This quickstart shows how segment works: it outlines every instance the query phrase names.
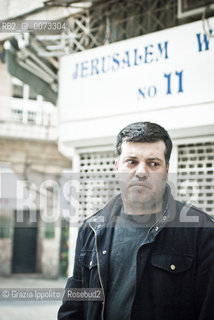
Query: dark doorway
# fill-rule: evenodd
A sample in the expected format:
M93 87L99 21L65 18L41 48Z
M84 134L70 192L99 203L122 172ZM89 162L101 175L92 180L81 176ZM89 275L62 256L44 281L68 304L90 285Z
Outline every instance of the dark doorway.
M38 213L35 211L24 210L26 211L16 211L15 214L14 235L13 246L13 250L12 271L14 273L32 273L36 272L37 244L37 225Z

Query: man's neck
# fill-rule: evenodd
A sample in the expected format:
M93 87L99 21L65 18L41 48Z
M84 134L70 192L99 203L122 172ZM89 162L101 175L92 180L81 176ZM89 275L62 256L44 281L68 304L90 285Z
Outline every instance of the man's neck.
M137 204L130 204L126 202L123 202L124 207L124 211L126 214L135 215L147 215L156 214L156 213L161 211L162 209L162 202L152 206L153 207L145 206L137 206Z

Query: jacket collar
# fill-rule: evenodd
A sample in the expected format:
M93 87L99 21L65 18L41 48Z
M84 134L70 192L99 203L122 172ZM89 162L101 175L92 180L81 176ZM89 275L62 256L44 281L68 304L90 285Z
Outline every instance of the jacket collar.
M113 198L104 208L88 219L87 220L87 221L95 230L99 230L105 227L112 227L115 225L116 219L119 215L122 207L123 206L121 194L119 194ZM174 218L173 213L177 211L175 210L176 202L172 196L170 187L167 183L166 187L166 191L165 189L163 204L162 209L163 216L164 218L160 223L162 227L166 224L164 223L169 220L171 216Z

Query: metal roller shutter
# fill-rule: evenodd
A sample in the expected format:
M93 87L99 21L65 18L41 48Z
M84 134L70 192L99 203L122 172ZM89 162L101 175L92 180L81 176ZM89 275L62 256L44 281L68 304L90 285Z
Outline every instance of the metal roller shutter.
M107 152L97 152L80 154L80 195L79 199L80 207L80 220L84 219L90 216L95 213L99 210L104 207L105 204L117 194L120 192L118 183L115 178L115 156L113 151L109 151Z
M214 142L205 143L182 145L178 146L178 200L191 203L210 214L210 215L214 215L214 181L213 177L214 171Z

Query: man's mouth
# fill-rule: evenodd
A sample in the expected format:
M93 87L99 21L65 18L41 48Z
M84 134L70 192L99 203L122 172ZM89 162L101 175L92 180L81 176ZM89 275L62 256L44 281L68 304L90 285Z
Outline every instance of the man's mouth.
M144 188L151 189L151 185L147 183L138 182L134 182L130 184L130 187L135 187Z

